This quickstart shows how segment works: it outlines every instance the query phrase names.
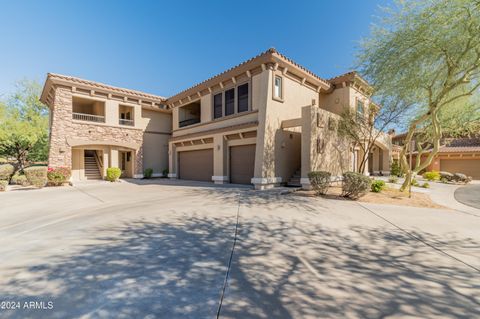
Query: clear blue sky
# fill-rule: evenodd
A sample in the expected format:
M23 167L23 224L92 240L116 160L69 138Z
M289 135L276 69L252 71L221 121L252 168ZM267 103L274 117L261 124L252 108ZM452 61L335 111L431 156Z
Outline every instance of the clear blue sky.
M258 54L268 48L273 47L324 78L335 76L352 68L357 44L361 37L368 35L370 25L380 5L385 5L385 0L315 1L181 1L88 1L16 1L0 0L0 95L9 94L13 89L13 84L22 78L34 79L43 82L47 72L61 73L165 96L169 96Z

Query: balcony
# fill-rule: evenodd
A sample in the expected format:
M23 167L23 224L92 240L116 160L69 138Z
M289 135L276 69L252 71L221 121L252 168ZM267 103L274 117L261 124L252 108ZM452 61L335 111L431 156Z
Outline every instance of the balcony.
M126 119L119 119L119 124L122 125L130 126L134 126L134 120Z
M101 123L105 123L105 103L101 101L86 98L82 98L74 96L72 100L72 118L75 120L90 122Z
M124 105L119 105L119 125L130 126L134 126L134 108L130 106Z
M193 118L195 119L191 119L180 121L179 122L179 126L180 128L183 127L195 124L200 123L200 118Z
M88 114L84 113L71 113L74 115L72 116L74 120L86 121L93 122L101 123L105 123L105 116Z
M179 109L179 120L178 124L180 128L188 126L195 124L200 123L201 119L201 105L199 101L197 101L181 107Z

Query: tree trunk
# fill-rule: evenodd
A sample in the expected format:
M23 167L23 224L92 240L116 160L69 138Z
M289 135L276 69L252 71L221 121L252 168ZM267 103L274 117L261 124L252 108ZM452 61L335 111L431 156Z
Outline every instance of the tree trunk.
M432 122L433 132L432 140L433 148L430 152L425 161L421 163L421 157L422 153L420 151L417 155L415 167L413 170L407 162L406 149L411 145L411 141L413 137L414 129L410 135L410 128L406 138L404 147L401 153L401 159L402 167L408 167L405 180L400 189L402 192L410 186L413 176L415 176L421 171L430 165L437 153L440 147L441 134L441 129L438 117L438 110L434 107L430 114ZM417 123L419 122L415 121L412 125L416 128ZM428 117L428 114L426 114L421 118Z

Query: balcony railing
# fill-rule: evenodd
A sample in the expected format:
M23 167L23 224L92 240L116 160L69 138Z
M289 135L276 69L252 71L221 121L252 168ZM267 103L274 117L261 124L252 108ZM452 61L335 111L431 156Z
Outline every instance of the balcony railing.
M134 120L126 119L119 119L119 124L121 125L134 126Z
M200 118L192 118L194 119L182 120L184 121L179 121L179 127L183 127L191 125L198 123L200 123Z
M93 122L104 123L105 121L105 116L96 115L80 113L73 113L73 119L76 120Z

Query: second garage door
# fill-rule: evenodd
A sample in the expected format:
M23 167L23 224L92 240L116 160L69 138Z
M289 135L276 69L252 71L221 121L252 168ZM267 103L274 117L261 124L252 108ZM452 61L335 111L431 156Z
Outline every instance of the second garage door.
M440 159L440 167L441 171L446 171L452 173L462 173L468 176L470 176L474 179L480 179L480 159Z
M206 149L204 150L186 151L178 153L179 171L179 178L181 179L201 181L207 181L211 182L213 174L213 149Z
M234 146L230 147L230 182L237 184L251 184L251 180L254 175L255 155L255 144L248 145Z

